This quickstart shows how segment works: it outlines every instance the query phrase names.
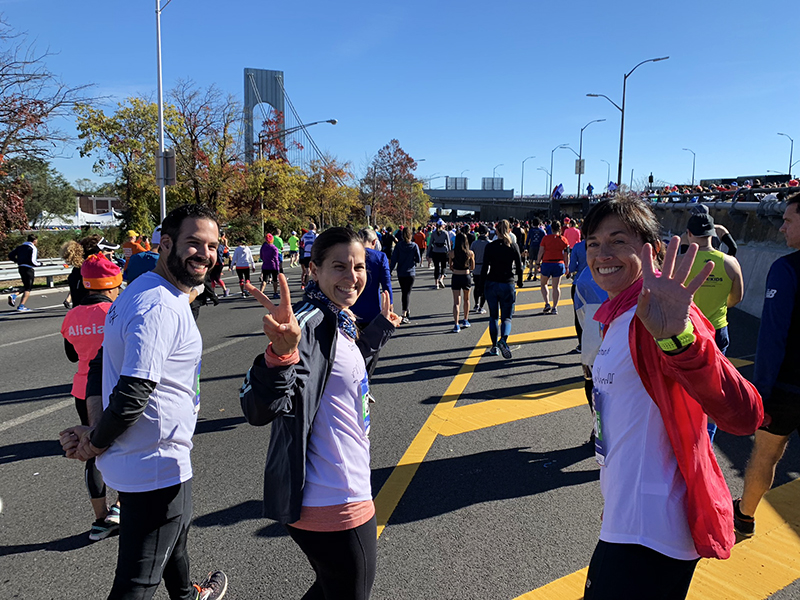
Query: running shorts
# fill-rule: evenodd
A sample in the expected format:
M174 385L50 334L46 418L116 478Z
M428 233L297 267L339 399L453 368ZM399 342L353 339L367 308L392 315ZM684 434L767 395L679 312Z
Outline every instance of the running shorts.
M541 268L540 272L543 277L562 277L565 273L565 265L562 263L552 263L544 262L541 264Z

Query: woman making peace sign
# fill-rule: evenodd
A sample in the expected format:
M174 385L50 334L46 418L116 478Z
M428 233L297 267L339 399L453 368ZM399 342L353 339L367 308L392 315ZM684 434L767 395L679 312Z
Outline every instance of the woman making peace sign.
M603 325L603 341L593 367L593 395L596 420L595 436L604 506L600 538L589 566L585 591L586 600L683 599L686 595L699 557L727 558L734 541L731 497L706 433L707 415L714 417L720 428L736 435L749 435L762 424L763 411L759 394L715 347L714 329L691 300L714 266L709 262L693 280L686 281L698 248L692 244L683 262L676 268L678 237L671 239L663 260L660 226L650 208L635 198L616 197L596 204L586 217L582 230L587 241L587 262L596 283L610 296L593 317Z
M270 341L265 353L258 356L245 378L239 398L247 421L254 425L272 424L264 481L264 515L284 524L290 535L307 556L318 578L303 598L310 599L368 599L375 576L377 528L370 481L368 380L365 361L388 341L400 320L390 309L388 293L384 292L382 312L359 334L350 308L364 289L367 277L364 246L356 233L339 227L326 230L314 241L309 268L312 281L306 288L303 301L292 307L286 277L279 275L282 302L277 306L251 285L247 289L270 312L262 318L264 331Z

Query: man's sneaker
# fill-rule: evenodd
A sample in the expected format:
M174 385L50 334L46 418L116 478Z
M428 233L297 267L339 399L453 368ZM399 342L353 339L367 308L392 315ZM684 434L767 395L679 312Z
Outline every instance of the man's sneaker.
M115 504L110 507L106 516L105 519L107 522L119 524L120 520L120 507Z
M551 312L549 313L556 316L558 314L557 307L553 307Z
M407 324L410 323L410 319L409 319L408 315L404 315L401 320L402 325L403 324Z
M553 309L551 307L548 303L546 303L543 310L542 314L549 314L551 313Z
M492 346L488 353L491 356L497 356L499 353L498 347L496 346Z
M738 498L733 501L733 508L734 528L735 532L744 537L748 538L754 535L755 525L754 517L743 514L740 510L739 506L742 498Z
M471 327L471 325L469 321L465 319L462 323L462 327L466 329Z
M193 585L197 592L196 600L219 600L223 598L227 590L228 581L226 575L221 571L216 571L209 574L205 580L199 584Z
M474 311L475 312L479 314L486 314L487 311L483 308L481 307Z
M480 307L476 304L472 310L473 313L479 313L479 309Z
M229 289L226 288L223 293L223 297L228 297L230 293Z
M17 296L16 294L12 294L8 296L8 303L12 308L15 307L15 304Z
M456 323L452 331L454 333L458 333L462 330L461 329L458 323Z
M102 519L97 519L92 525L89 535L89 539L92 541L100 541L119 531L119 524Z
M497 346L500 352L504 358L508 359L512 358L512 354L510 349L507 344L504 340L499 340Z
M17 312L31 312L32 309L30 309L23 305L21 305L17 308Z
M69 310L70 309L72 308L72 304L68 300L64 300L63 303L64 307Z

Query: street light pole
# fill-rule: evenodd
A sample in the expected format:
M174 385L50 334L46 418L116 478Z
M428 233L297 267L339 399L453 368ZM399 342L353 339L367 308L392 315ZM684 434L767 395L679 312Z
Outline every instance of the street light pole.
M537 158L534 156L529 156L522 161L522 174L521 181L520 196L520 200L524 199L523 198L524 192L524 166L526 161L533 158Z
M498 164L493 168L493 172L492 176L494 179L495 175L496 169L501 166L504 166L504 164Z
M601 94L586 94L590 97L604 97L616 107L621 112L620 139L617 185L620 186L622 177L624 130L625 104L626 100L626 87L628 77L640 66L646 63L667 60L669 56L644 60L632 68L623 78L622 105L619 106L606 96Z
M161 12L172 0L167 0L165 4L161 7L161 0L156 0L157 66L157 95L158 117L158 153L156 159L156 177L159 188L160 218L160 223L166 218L166 187L164 157L164 127L162 77L161 42Z
M550 171L543 167L539 167L536 169L546 173L546 186L548 185L550 176ZM547 191L546 189L546 193L547 195Z
M562 148L567 147L567 144L560 144L551 151L551 157L550 170L548 173L550 180L548 193L552 196L553 184L552 186L553 180L552 176L553 170L553 158L554 152L558 149Z
M603 122L607 119L599 119L591 121L584 126L580 131L579 154L579 166L581 165L582 157L582 138L584 130L590 125L597 122ZM578 184L577 197L579 198L581 194L581 181L582 169L578 168Z
M609 187L610 179L610 169L611 167L610 162L604 159L600 159L601 161L606 163L607 165L607 171L606 185L605 187L607 192Z
M784 133L778 133L778 135L784 136L790 139L791 144L790 149L790 154L788 174L790 179L792 178L791 173L791 172L793 165L792 161L793 157L793 138L792 138L788 135Z
M683 148L682 150L691 152L693 155L692 179L691 185L694 186L695 176L695 172L696 154L694 151L688 148Z

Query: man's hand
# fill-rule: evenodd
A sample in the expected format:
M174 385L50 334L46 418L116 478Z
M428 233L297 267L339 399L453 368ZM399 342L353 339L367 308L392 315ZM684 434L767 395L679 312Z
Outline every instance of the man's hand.
M103 453L106 449L104 448L100 449L91 444L89 439L94 428L80 425L68 428L59 433L60 442L67 458L77 459L82 461L86 461Z
M100 455L105 452L108 448L98 448L93 445L90 440L91 435L91 431L82 437L75 456L80 460L85 462Z

